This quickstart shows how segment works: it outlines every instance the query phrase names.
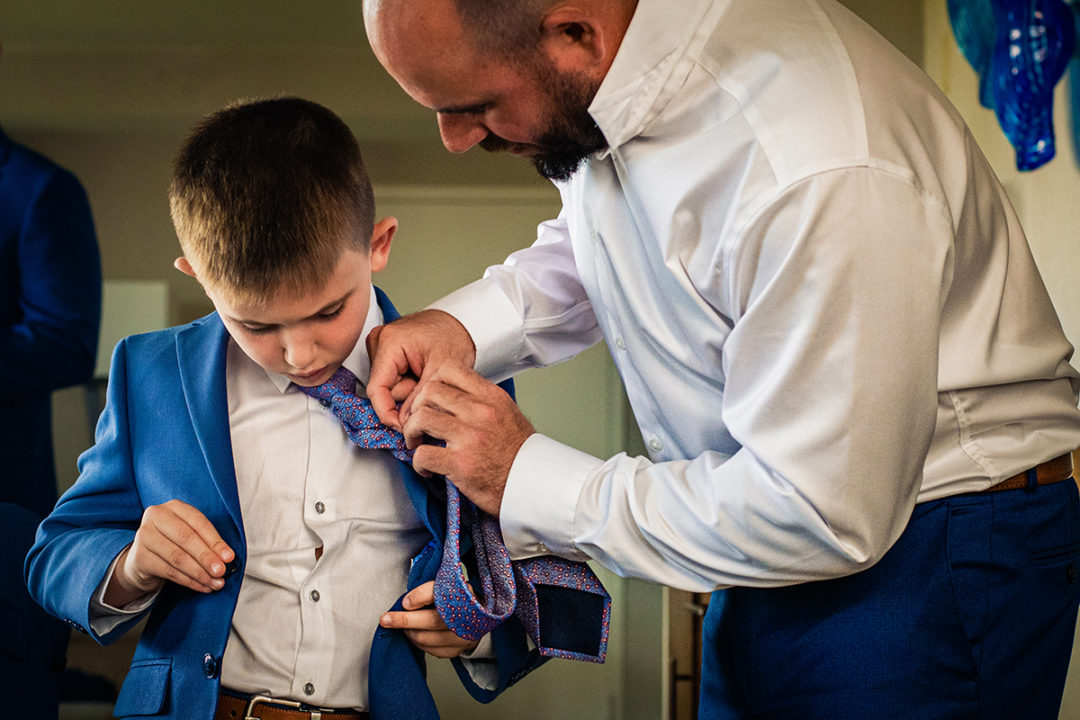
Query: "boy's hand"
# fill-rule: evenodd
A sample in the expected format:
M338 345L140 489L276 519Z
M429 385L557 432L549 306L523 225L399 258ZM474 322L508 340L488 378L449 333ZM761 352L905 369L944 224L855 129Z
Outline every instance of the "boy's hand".
M179 500L174 500L146 508L134 541L121 555L106 589L104 602L114 607L122 607L135 600L160 589L167 580L199 592L208 593L221 589L224 585L225 566L235 558L235 553L221 538L212 524L199 510Z
M434 607L434 581L418 586L408 593L402 601L406 611L387 612L380 619L381 627L404 629L405 634L412 643L425 652L439 658L452 658L474 649L479 642L464 640L449 630Z

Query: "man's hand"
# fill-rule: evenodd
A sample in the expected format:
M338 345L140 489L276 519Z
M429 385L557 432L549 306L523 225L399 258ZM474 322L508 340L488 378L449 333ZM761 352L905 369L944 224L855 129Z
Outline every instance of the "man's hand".
M520 447L536 431L507 393L472 370L452 365L445 365L425 376L416 387L409 411L402 413L405 419L403 430L408 446L415 449L412 465L420 473L444 475L480 508L492 516L498 516L508 475ZM421 443L426 435L445 442L445 447Z
M374 329L365 341L372 364L367 389L367 394L378 417L385 424L400 430L404 423L398 412L397 403L409 400L418 380L446 364L472 369L476 353L472 339L463 325L449 314L438 310L423 310Z
M404 611L387 612L379 619L382 627L403 629L407 637L412 643L425 652L439 658L452 658L474 649L479 642L464 640L449 630L434 607L434 581L417 586L403 598Z
M134 541L121 555L106 589L104 602L114 607L122 607L161 588L167 580L199 592L208 593L221 589L224 585L225 566L235 558L235 553L221 538L212 524L199 510L179 500L173 500L166 503L146 508Z

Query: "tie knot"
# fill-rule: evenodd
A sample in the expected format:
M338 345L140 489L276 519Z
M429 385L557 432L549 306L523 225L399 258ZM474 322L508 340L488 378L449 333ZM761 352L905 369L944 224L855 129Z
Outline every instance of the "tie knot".
M314 387L298 386L303 393L322 401L342 423L347 434L354 443L363 448L389 450L399 459L405 462L411 462L411 452L407 449L403 436L380 422L368 399L356 394L356 376L346 368L340 367L326 382Z
M356 396L356 387L357 379L355 375L342 365L335 372L330 379L320 385L308 387L304 386L298 386L303 393L321 400L332 400L338 395Z

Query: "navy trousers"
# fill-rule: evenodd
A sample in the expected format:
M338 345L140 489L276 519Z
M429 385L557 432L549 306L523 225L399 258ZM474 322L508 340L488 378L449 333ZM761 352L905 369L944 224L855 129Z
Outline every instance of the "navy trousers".
M1080 506L1076 483L1067 481L1035 488L957 496L918 505L904 534L880 562L863 572L844 578L773 589L735 588L714 593L705 620L701 720L748 718L947 720L1057 720L1073 640L1080 592Z

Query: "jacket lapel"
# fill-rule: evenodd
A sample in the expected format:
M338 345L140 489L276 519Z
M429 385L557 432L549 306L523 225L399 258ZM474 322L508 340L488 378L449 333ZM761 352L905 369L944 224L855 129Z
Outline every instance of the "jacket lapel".
M226 376L226 365L228 334L216 313L212 313L179 332L176 340L177 358L182 387L191 421L206 464L221 497L237 528L242 530L239 500L236 483L229 427Z
M414 471L410 464L402 462L402 476L408 494L419 516L433 536L441 542L445 535L445 511L444 507L431 502L434 486ZM398 313L386 294L379 288L375 287L376 298L382 313L384 323L388 323L400 317Z

